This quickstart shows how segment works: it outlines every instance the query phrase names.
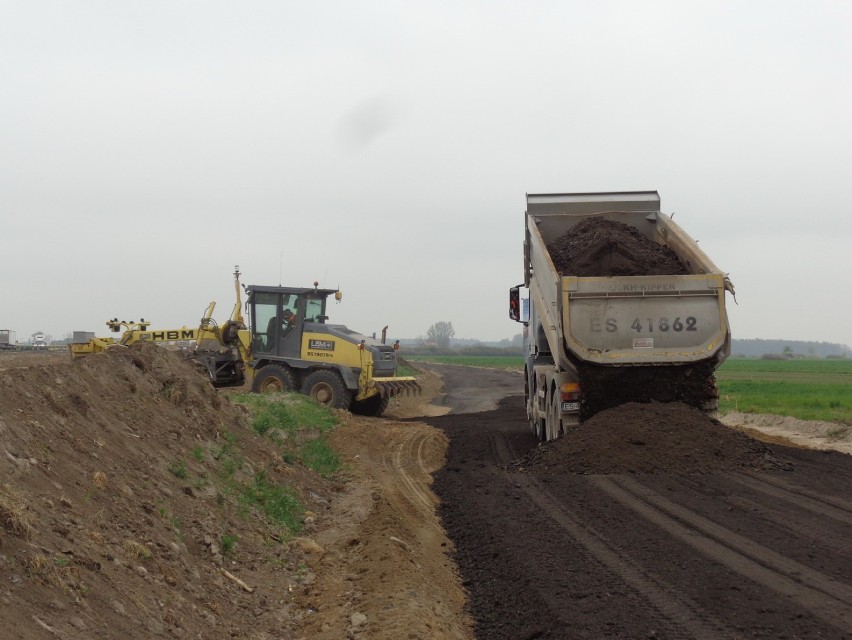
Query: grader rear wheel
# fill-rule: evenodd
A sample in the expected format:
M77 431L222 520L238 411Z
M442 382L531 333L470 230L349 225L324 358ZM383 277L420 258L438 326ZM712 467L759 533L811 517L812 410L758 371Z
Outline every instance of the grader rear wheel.
M293 392L297 390L294 375L289 369L278 365L267 365L260 370L254 377L251 388L252 391L258 393L267 393L284 391Z

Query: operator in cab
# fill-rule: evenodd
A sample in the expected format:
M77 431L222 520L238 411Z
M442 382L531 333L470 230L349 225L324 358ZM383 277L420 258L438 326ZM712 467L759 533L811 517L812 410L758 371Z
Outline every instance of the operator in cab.
M289 308L284 308L282 312L282 337L288 334L292 330L295 325L296 321L296 317L294 313Z

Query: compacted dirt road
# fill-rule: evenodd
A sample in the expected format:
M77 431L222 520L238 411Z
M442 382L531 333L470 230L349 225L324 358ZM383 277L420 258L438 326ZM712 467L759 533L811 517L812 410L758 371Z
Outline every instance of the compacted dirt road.
M427 422L443 431L449 440L446 465L435 473L433 489L440 499L439 514L455 549L453 554L468 596L477 639L578 638L852 638L852 457L840 453L790 448L723 436L720 440L741 445L751 456L747 465L730 447L715 449L717 471L706 473L707 461L673 446L675 461L659 459L659 469L676 467L680 473L659 472L597 473L593 465L575 473L551 464L567 448L561 443L539 445L527 427L522 397L505 398L497 409L482 413L431 417ZM637 425L624 424L627 447L652 449L651 442L636 440ZM573 451L574 455L607 457L604 447L599 451Z

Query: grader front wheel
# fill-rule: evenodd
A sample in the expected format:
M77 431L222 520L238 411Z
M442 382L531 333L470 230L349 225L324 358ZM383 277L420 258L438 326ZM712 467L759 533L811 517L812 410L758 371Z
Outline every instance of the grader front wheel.
M329 407L348 410L352 401L352 394L345 386L340 376L336 372L323 370L309 374L302 385L302 393Z
M353 414L360 415L377 417L383 414L388 406L390 398L386 396L383 397L377 394L359 402L352 402L350 409Z

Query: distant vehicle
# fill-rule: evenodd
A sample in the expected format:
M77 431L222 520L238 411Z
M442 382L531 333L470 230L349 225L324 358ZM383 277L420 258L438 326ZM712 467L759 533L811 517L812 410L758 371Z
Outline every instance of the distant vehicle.
M30 345L33 350L46 350L49 346L51 340L50 337L41 332L37 332L31 335L30 341Z
M17 348L16 341L16 335L15 331L10 330L6 329L2 329L0 332L0 350L14 350Z

